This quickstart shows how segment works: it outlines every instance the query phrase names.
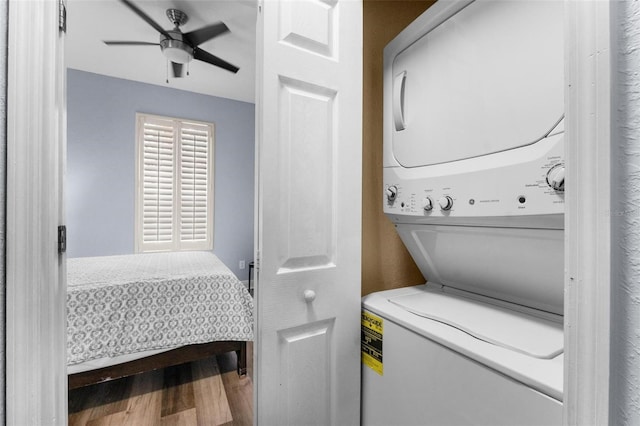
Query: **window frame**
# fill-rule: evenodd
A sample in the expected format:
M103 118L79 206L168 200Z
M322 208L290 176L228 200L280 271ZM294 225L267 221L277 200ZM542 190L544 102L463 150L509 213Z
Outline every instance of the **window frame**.
M136 113L135 144L135 189L134 248L135 253L203 250L213 250L214 222L215 133L215 123L144 113ZM173 132L172 219L172 236L170 242L144 242L143 225L144 216L143 205L143 171L145 123L155 123L165 126L170 126ZM181 185L182 157L181 149L183 128L192 128L195 126L208 129L207 172L206 232L206 239L197 241L181 241Z

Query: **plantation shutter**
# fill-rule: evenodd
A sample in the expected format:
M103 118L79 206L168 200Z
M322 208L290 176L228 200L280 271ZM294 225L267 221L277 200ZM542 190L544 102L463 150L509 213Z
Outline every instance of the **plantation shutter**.
M209 141L211 137L208 126L204 126L191 123L183 123L180 135L181 144L180 181L181 206L180 211L180 240L183 246L190 246L195 242L203 242L207 240L209 232L208 219L210 215L209 208L210 201L208 196L210 179L209 172L210 145Z
M174 127L146 121L143 125L144 151L143 167L142 210L143 230L142 241L144 245L156 245L158 249L172 243L173 237L173 203L174 191L173 187L174 173Z
M213 202L213 125L208 123L189 122L170 118L138 114L137 125L137 186L136 209L136 252L194 250L206 250L212 248L213 232L212 210Z

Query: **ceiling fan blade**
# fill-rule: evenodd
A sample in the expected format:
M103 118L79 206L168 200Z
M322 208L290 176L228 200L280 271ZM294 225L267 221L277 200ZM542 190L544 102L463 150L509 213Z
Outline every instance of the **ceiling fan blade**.
M183 64L172 62L172 67L173 77L175 78L179 78L183 77L182 73L183 69Z
M144 42L136 41L102 41L107 45L128 45L135 46L133 45L148 46L146 45L153 46L159 46L159 43Z
M211 54L205 51L200 48L196 47L194 50L194 59L196 59L219 67L229 71L236 74L239 68Z
M161 26L129 0L120 0L127 6L135 13L160 33L166 37L172 39L168 32L161 27Z
M190 43L194 47L195 47L219 35L229 31L228 27L223 23L219 22L184 34L184 36Z

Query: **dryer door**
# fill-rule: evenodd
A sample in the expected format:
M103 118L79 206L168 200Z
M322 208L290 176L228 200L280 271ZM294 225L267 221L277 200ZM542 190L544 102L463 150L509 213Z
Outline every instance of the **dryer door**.
M385 101L391 103L391 117L385 117L392 123L393 155L403 167L418 167L480 156L532 144L544 137L559 121L564 112L563 93L563 1L475 1L399 53L393 61L391 98Z

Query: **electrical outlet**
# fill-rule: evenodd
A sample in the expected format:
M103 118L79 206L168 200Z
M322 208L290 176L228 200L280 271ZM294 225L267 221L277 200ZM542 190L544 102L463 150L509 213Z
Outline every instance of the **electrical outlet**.
M244 270L245 268L245 260L240 260L239 263L239 268L240 270Z

